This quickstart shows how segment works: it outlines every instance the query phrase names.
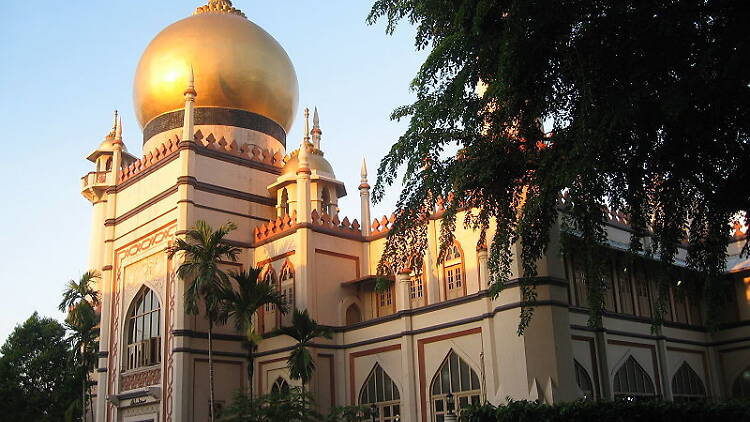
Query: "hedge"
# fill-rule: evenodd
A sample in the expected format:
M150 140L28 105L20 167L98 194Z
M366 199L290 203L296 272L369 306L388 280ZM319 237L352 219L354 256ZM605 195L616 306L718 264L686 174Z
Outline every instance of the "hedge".
M465 409L460 418L461 422L524 422L528 421L583 422L667 421L689 422L706 421L731 422L750 421L750 401L706 402L679 402L657 401L634 402L622 400L612 401L581 401L551 405L527 401L510 401L507 405L495 406L490 404L478 405Z

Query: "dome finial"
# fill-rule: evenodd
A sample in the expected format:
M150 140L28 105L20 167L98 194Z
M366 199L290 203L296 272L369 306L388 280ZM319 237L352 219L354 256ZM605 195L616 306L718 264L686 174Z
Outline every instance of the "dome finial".
M361 174L360 172L361 178L361 183L366 184L368 181L368 175L365 158L363 157L361 168Z
M113 125L110 131L105 138L107 138L111 140L115 139L118 121L118 110L114 110Z
M316 150L320 150L320 144L322 132L320 128L319 114L318 113L317 107L314 108L313 123L313 128L311 132L313 145Z
M230 0L209 0L207 5L199 7L195 10L194 15L205 13L221 13L234 14L239 16L246 17L243 12L238 9L234 8Z

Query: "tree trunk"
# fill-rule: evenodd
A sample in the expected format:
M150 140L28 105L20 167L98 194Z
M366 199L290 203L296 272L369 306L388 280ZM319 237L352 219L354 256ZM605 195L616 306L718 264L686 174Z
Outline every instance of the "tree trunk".
M209 376L209 407L210 421L214 422L214 372L212 356L212 337L213 321L209 320L208 336Z
M82 414L81 422L85 422L86 412L86 382L87 376L86 372L84 368L82 368Z
M91 385L87 382L88 401L89 403L90 408L91 420L93 422L95 421L94 415L93 404L91 389Z
M253 396L253 385L254 363L254 346L251 342L248 346L247 368L248 384L248 388L249 396L252 400Z

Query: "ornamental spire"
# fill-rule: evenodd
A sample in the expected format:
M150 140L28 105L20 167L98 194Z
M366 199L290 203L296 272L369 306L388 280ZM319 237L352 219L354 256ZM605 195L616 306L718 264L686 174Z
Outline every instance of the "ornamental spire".
M320 128L319 114L318 113L317 107L314 108L313 123L313 128L311 132L313 145L316 150L320 150L320 144L322 132Z
M304 135L303 139L305 143L309 142L310 138L310 134L309 117L310 115L309 108L305 108L304 113L305 122Z
M122 121L121 116L118 116L116 122L115 135L113 144L122 144Z
M196 9L194 15L205 13L219 13L232 14L247 18L241 10L234 8L230 0L209 0L207 5L201 6Z
M115 139L117 129L118 121L118 110L114 110L113 125L110 131L107 135L106 138L113 140Z
M361 183L363 184L367 184L368 182L368 175L365 158L363 157L361 168L361 174L360 172L361 178Z

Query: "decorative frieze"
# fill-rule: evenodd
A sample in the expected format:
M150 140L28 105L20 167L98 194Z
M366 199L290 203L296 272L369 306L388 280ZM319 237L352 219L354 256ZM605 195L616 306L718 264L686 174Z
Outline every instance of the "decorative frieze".
M121 391L127 391L139 388L156 385L160 384L160 379L161 371L159 367L122 375L121 380Z

